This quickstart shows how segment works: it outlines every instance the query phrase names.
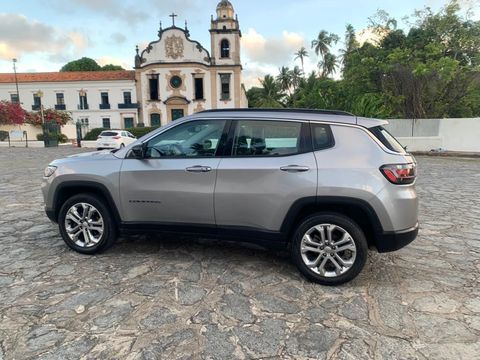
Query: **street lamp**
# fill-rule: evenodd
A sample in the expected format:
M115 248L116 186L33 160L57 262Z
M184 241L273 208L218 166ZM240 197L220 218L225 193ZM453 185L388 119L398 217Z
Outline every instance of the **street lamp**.
M18 103L20 103L19 91L18 84L17 74L16 69L16 64L17 60L15 57L13 60L12 58L13 64L14 74L16 86L17 98Z
M41 90L38 90L38 92L36 94L37 97L40 98L40 108L42 124L44 124L44 118L43 107L42 98L44 94Z

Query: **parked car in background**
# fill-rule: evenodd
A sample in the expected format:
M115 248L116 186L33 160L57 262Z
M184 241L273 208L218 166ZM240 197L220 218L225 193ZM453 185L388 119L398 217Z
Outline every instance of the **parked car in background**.
M383 127L388 121L358 117L345 112L296 110L239 109L201 112L176 121L146 135L130 146L115 152L98 152L77 155L52 162L45 170L42 187L48 217L59 225L61 235L68 246L81 253L94 254L105 250L115 242L119 230L126 230L186 233L267 244L289 250L294 263L307 279L326 285L342 284L356 277L365 265L369 248L384 252L397 250L414 240L418 231L418 203L415 189L416 161Z
M107 130L102 132L101 132L97 139L96 144L97 150L108 149L119 149L124 147L136 141L138 139L134 135L129 132L125 130Z

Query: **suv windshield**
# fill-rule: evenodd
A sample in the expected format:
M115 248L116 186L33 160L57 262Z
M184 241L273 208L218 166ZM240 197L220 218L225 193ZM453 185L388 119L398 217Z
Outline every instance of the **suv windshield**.
M386 129L381 126L377 126L369 129L372 134L384 145L390 150L400 153L405 153L405 150L401 144L396 140L394 136L389 133Z
M117 136L118 134L118 132L109 131L105 131L101 133L100 136Z

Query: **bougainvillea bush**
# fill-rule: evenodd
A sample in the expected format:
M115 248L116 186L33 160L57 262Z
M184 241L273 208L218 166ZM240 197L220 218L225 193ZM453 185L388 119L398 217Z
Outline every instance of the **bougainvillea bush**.
M22 125L25 121L27 116L27 112L22 108L20 104L16 103L13 103L5 101L0 101L0 125Z
M43 110L44 122L55 122L59 125L63 126L72 120L71 114L66 111L58 111L54 109L48 108ZM25 122L32 125L37 126L41 126L42 122L41 112L29 112L26 117Z
M25 123L37 126L42 126L42 121L41 112L28 112L22 108L20 104L6 101L0 101L0 125L21 125ZM55 122L62 126L72 120L71 114L66 111L58 111L54 109L48 108L43 110L44 120L46 122Z

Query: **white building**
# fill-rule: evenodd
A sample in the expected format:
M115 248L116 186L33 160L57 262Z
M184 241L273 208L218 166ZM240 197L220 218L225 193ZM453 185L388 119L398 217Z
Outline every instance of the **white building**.
M172 13L172 26L164 29L160 27L157 40L153 41L140 53L137 46L134 71L80 72L17 73L19 99L23 108L29 111L39 110L41 105L45 108L54 108L71 112L74 122L81 121L86 130L99 127L114 128L129 128L142 123L146 126L155 126L164 125L173 120L205 109L248 107L247 100L241 77L242 68L240 54L241 31L231 3L227 0L221 0L216 9L216 17L212 16L210 29L211 39L211 52L204 48L199 42L191 40L188 28L180 28L175 25L175 15ZM12 73L0 74L0 100L18 101L15 77Z
M163 125L182 116L207 109L226 108L240 108L248 106L246 96L241 77L242 67L240 57L240 47L241 33L238 20L235 15L233 6L228 0L221 0L217 7L215 19L212 15L210 31L211 37L211 52L207 50L198 42L191 39L187 26L180 28L175 25L175 14L170 15L172 19L172 26L164 29L160 28L158 34L158 39L152 42L139 54L138 47L135 61L137 93L140 104L140 116L146 125Z
M38 111L41 104L45 108L54 108L58 110L70 111L74 122L80 121L85 127L90 129L98 127L121 128L133 127L138 121L138 107L134 77L134 71L109 71L107 72L63 72L41 73L21 73L17 74L19 98L23 108L28 111ZM18 101L14 74L0 74L0 99L14 102Z

